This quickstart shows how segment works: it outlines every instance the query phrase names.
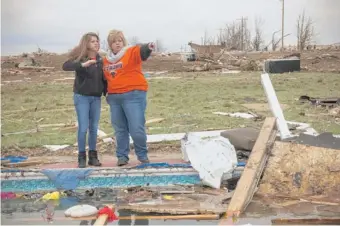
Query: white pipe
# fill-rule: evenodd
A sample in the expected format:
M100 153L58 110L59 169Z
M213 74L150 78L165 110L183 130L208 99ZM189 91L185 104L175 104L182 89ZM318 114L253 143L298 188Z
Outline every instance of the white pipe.
M264 73L266 74L261 74L261 82L266 94L270 108L273 114L277 119L276 121L278 129L280 133L280 136L281 140L288 138L292 136L290 132L282 111L281 107L278 100L274 89L270 79L268 73Z

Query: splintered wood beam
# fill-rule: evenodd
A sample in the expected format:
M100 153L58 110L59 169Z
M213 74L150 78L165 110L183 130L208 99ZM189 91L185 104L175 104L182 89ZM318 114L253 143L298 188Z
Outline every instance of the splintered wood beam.
M220 225L224 225L227 221L222 220L231 217L238 217L246 208L250 202L254 194L259 181L266 164L270 151L275 141L277 131L276 126L276 118L272 117L267 117L265 120L255 144L250 155L247 163L235 190L234 194L229 205L227 209L226 216L220 221Z

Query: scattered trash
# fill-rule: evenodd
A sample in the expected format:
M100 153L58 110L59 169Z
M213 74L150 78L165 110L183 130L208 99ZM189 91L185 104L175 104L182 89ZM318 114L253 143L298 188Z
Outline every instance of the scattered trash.
M68 145L44 145L44 147L45 147L52 151L56 151L64 149L70 146Z
M297 122L287 121L285 121L289 124L287 125L297 126L294 129L303 133L309 135L317 136L318 134L318 132L313 128L312 128L310 124Z
M173 200L173 196L168 195L164 195L163 198L163 199L168 200Z
M309 102L313 105L319 106L317 105L324 106L328 106L332 107L339 106L340 104L340 97L324 98L315 98L307 96L300 96L299 100L302 102Z
M154 118L156 119L151 119L146 121L146 124L157 123L161 122L165 120L164 118Z
M59 200L61 196L64 196L64 194L57 191L56 192L48 193L43 196L42 197L41 199L45 201L50 200Z
M78 205L71 207L64 212L65 216L67 217L71 217L75 218L80 217L92 216L98 214L98 210L96 207L89 205L86 204L82 205Z
M100 138L107 137L107 134L103 131L98 129L97 132L97 136Z
M103 141L105 143L112 143L114 141L113 138L109 137L108 138L104 138Z
M233 145L229 141L229 140L221 136L202 138L192 133L188 133L186 137L183 140L182 145L182 150L185 156L189 159L191 164L195 170L197 170L203 183L214 188L220 188L222 178L232 178L232 172L237 164L237 159L236 152Z
M230 70L223 68L221 73L224 74L237 74L241 72L242 71L236 70Z
M213 114L220 115L224 115L233 117L246 118L244 119L256 118L257 116L258 115L246 113L242 113L238 112L234 113L218 112L213 112Z

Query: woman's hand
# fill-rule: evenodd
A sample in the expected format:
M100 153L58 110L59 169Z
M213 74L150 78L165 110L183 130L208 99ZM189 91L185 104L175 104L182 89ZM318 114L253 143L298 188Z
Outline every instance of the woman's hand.
M81 64L83 68L84 67L85 68L90 66L91 65L96 63L96 60L89 60Z
M150 50L154 50L155 48L155 43L152 42L148 44L148 46Z

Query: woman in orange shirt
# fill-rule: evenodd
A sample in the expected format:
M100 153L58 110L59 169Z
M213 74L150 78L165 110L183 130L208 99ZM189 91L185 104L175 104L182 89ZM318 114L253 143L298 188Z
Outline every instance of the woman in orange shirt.
M115 135L117 144L116 151L116 155L118 159L117 165L122 166L128 164L129 159L128 155L130 150L129 141L129 134L131 135L134 145L135 152L138 158L141 163L149 163L147 152L147 146L146 142L147 138L145 128L145 112L147 103L146 99L148 87L147 82L142 72L142 61L145 61L150 55L154 47L153 43L128 47L127 42L122 32L117 30L110 31L107 39L110 50L108 54L103 60L103 65L104 75L107 81L107 95L106 100L110 106L111 120L112 125L115 131Z

